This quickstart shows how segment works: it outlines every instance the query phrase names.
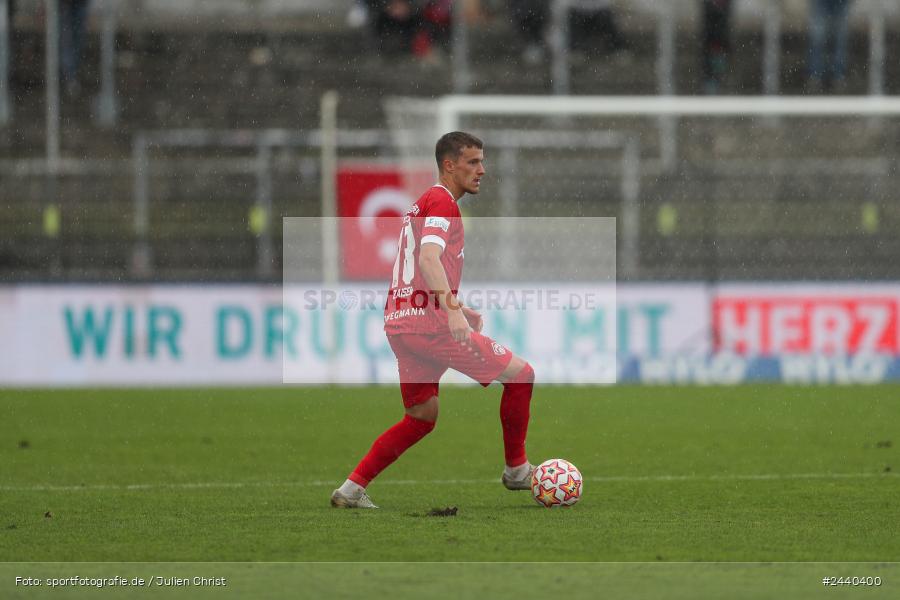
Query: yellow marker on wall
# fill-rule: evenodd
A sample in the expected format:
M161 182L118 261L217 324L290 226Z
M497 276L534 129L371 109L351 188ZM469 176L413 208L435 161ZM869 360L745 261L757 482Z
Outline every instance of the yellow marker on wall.
M864 231L868 233L876 233L879 227L879 219L880 221L878 206L871 202L864 202L861 208L861 224Z
M662 235L668 236L673 234L677 225L677 209L669 203L664 203L659 208L657 214L657 230Z
M267 211L262 207L254 205L250 208L248 218L249 230L255 235L260 235L266 230L268 217Z
M60 230L61 217L59 207L56 205L51 204L44 208L43 217L43 227L44 233L47 237L54 238L58 237Z

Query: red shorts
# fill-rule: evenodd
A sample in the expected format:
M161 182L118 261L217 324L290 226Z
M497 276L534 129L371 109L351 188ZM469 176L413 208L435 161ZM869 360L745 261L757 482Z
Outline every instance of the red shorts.
M465 374L484 386L489 385L505 370L512 358L512 352L505 347L488 337L476 332L470 333L470 342L466 344L455 341L449 332L442 334L396 334L387 336L398 363L401 390L404 406L408 408L438 396L440 377L450 368Z

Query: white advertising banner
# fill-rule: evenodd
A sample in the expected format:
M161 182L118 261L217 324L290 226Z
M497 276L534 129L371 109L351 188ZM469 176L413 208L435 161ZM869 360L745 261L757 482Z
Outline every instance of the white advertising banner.
M192 384L279 383L281 371L281 287L123 286L23 286L0 289L0 335L3 339L0 381L8 385L171 385Z
M753 381L780 381L790 383L873 383L900 378L900 284L620 284L614 287L542 284L530 287L520 284L470 285L459 291L466 304L483 310L486 334L530 362L543 383L605 384L618 381L657 384L732 384ZM0 386L91 386L336 384L396 383L396 362L383 332L383 289L356 285L329 292L319 288L246 285L0 286ZM463 377L450 372L443 381L465 381Z
M373 287L353 286L323 298L323 290L304 286L283 291L280 286L224 285L48 286L0 286L0 386L187 385L276 385L282 383L389 383L397 380L396 364L382 330L383 310ZM622 363L615 356L664 356L674 353L704 354L710 338L709 297L703 285L626 285L587 288L573 284L557 286L541 284L540 289L507 284L464 288L460 293L468 305L483 308L486 334L529 360L546 383L612 383L621 373ZM487 296L485 290L500 290L502 301ZM316 303L330 303L336 311L322 310Z

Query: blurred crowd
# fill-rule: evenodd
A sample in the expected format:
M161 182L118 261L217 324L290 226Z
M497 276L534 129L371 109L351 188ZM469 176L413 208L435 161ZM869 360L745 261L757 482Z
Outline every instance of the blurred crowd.
M425 62L439 62L448 43L452 24L452 12L453 0L358 0L348 18L351 25L362 26L368 23L374 32L381 54L393 54L408 52Z
M76 96L80 93L79 74L87 28L89 12L92 3L91 0L59 0L59 24L60 78L64 92L71 96ZM16 0L7 0L8 23L11 28L16 11Z
M426 64L441 65L449 52L454 0L357 0L347 20L355 27L370 27L382 55L410 54ZM808 0L807 90L811 93L843 92L846 86L848 43L848 14L853 0ZM553 0L463 0L463 19L468 23L476 23L484 18L486 12L502 13L518 32L522 43L521 55L524 63L532 67L546 61ZM571 55L577 60L606 54L629 55L631 47L620 29L612 0L569 0L568 24ZM704 93L719 94L729 72L729 58L732 52L732 17L734 0L698 0L701 6L702 20L700 51ZM60 0L60 76L66 92L76 96L79 89L78 75L91 0ZM16 0L7 0L11 24Z
M347 19L352 26L360 27L369 24L382 52L392 54L407 52L425 62L440 63L447 52L453 21L453 0L358 0ZM524 46L522 57L530 66L542 62L547 54L547 40L548 26L551 19L551 0L463 0L463 17L467 23L475 23L484 19L486 13L500 10L509 17L521 34ZM618 53L627 50L627 45L617 25L611 0L570 0L569 28L572 50L576 52L591 52L599 47L602 52Z
M382 52L386 54L409 53L427 63L440 64L447 52L453 22L452 13L453 0L358 0L349 17L350 24L359 27L370 25ZM842 92L845 88L847 68L848 16L852 0L809 0L807 67L807 88L810 93L829 91ZM612 0L569 0L568 19L570 50L576 60L610 54L629 56L630 46L620 29ZM465 0L463 18L470 23L478 22L486 11L503 11L520 35L522 43L522 60L531 67L546 60L549 47L548 36L553 0ZM704 93L715 94L720 92L729 72L729 57L732 51L732 17L734 0L699 0L702 17L700 49Z
M807 92L814 94L830 91L842 93L846 88L848 37L849 37L848 18L852 0L809 0L807 62ZM717 94L728 73L729 56L732 44L731 27L733 0L702 0L703 22L701 59L705 94Z

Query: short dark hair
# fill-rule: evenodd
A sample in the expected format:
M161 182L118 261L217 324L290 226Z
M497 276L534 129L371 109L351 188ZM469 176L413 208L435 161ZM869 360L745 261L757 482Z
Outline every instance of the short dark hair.
M483 149L483 142L475 136L465 132L455 131L443 135L437 142L435 150L435 156L439 171L442 171L442 161L447 158L454 160L460 156L464 148L474 147L479 149Z

